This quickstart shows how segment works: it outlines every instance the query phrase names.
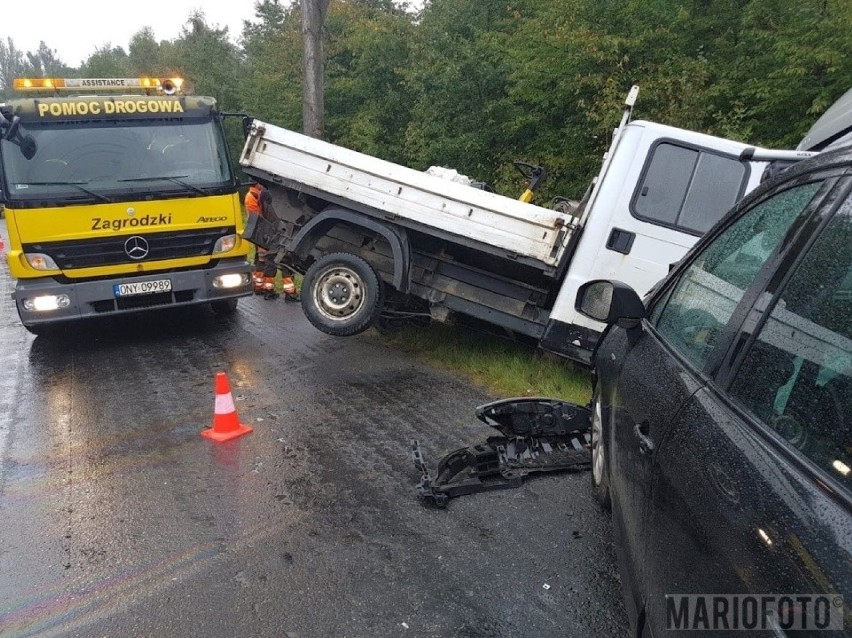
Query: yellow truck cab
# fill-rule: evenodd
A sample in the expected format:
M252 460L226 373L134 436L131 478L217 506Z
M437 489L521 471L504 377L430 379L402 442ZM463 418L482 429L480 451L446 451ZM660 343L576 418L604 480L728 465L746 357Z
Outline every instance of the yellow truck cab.
M12 100L0 106L0 181L10 243L7 257L10 273L17 280L14 296L23 327L39 335L72 320L208 302L216 313L233 313L239 297L251 294L251 268L247 260L249 244L241 238L243 226L237 180L231 167L220 114L213 98L181 95L181 79L133 78L15 80L15 90L38 91L40 95Z

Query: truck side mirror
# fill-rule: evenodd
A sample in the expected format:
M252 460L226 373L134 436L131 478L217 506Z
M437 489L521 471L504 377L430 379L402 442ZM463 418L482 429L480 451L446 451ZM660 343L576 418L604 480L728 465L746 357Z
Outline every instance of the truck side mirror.
M219 117L223 118L240 117L244 138L248 139L254 119L254 118L244 113L230 112L221 112Z
M31 160L35 156L37 148L35 141L30 135L21 136L20 131L20 119L16 116L6 117L6 114L0 113L0 137L20 147L22 153L27 160Z
M628 285L622 282L613 280L593 280L582 285L578 290L575 307L578 312L587 317L608 324L615 324L624 328L635 328L647 314L644 304L636 292Z
M17 136L20 124L20 120L17 116L13 116L10 120L3 118L2 126L3 130L3 139L8 140L13 140Z

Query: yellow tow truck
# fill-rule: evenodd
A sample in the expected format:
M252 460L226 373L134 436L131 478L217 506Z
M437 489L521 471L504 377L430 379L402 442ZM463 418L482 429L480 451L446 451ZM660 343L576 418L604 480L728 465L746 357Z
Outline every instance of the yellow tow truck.
M234 313L238 298L252 293L251 267L247 260L249 244L241 238L243 225L237 179L230 164L220 113L213 98L182 95L180 78L143 78L17 79L15 90L39 93L0 104L0 203L4 204L9 237L8 263L11 275L17 280L14 296L22 325L33 334L45 334L68 322L91 317L206 303L218 314Z

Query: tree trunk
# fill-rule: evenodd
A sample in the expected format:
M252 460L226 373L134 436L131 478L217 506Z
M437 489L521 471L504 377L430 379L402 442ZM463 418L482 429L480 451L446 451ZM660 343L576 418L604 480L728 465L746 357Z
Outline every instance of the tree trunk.
M324 114L324 90L323 71L324 63L322 41L322 28L330 0L301 0L301 11L302 25L301 30L303 50L302 68L303 78L303 129L305 134L318 138L323 138Z

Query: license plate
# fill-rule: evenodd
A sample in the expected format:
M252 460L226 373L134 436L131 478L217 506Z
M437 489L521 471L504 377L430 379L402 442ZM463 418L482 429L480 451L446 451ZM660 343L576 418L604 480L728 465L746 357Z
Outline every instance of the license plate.
M116 297L121 297L168 292L172 290L171 280L167 279L157 280L122 284L118 284L114 285L114 293Z

